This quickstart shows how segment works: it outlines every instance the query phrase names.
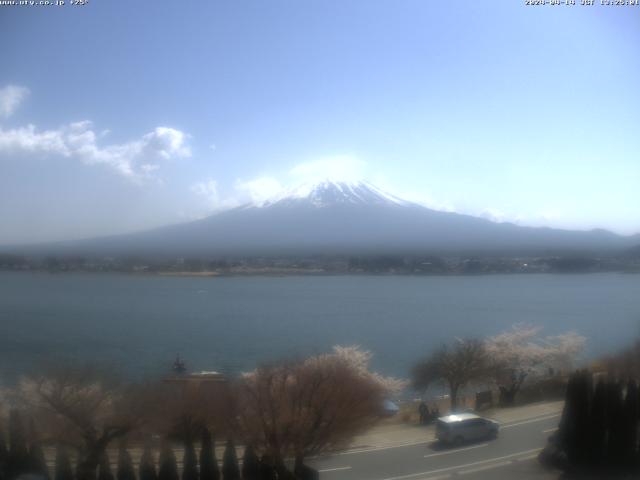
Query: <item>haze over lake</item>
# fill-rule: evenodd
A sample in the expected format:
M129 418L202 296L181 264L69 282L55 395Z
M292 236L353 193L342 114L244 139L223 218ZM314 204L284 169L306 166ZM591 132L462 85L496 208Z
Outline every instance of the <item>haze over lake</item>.
M212 278L103 274L0 273L0 373L13 377L27 369L57 357L119 364L136 377L167 372L178 351L192 369L218 370L231 373L252 369L258 362L325 351L336 345L358 344L374 352L374 369L405 378L416 359L455 336L484 336L494 334L520 322L544 326L548 336L573 329L588 338L586 355L592 357L629 343L640 334L640 276L620 274L564 275L420 276L342 276L222 277Z

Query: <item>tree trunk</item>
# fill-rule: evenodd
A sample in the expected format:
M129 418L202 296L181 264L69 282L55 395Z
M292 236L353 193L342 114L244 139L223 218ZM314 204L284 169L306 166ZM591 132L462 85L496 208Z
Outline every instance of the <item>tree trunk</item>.
M458 392L459 386L451 383L450 388L450 395L451 411L455 411L457 409L458 405Z
M296 455L295 462L294 473L296 480L319 480L319 475L318 471L308 466L304 465L304 455Z
M277 457L275 461L275 469L278 476L278 480L295 480L294 474L287 469L285 464L282 458Z
M513 405L517 391L517 387L515 385L509 386L511 387L500 386L500 404L503 406L509 406Z
M96 480L97 468L101 457L104 452L103 450L92 446L89 450L82 454L78 460L77 471L77 480Z
M108 435L106 432L102 435L96 438L93 433L86 434L84 438L85 444L84 449L79 455L77 466L76 480L96 480L98 466L102 458L106 451L108 444L117 437L124 435L127 431L122 431L122 433L117 435Z

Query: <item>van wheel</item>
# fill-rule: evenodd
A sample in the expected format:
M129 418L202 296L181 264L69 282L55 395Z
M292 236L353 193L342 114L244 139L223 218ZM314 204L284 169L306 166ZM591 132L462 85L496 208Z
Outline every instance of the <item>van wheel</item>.
M464 440L462 436L457 436L454 438L453 445L455 446L459 446L463 444Z

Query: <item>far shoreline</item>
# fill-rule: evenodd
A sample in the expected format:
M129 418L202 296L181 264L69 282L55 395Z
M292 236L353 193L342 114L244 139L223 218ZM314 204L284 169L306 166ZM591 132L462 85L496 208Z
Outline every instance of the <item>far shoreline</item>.
M621 270L581 271L545 271L481 272L472 273L466 272L423 273L419 272L377 272L337 271L278 269L250 269L239 271L201 271L197 272L185 271L129 271L107 270L98 271L90 270L59 270L55 271L39 269L31 270L0 270L0 274L7 273L23 273L56 275L67 274L122 275L137 277L197 278L220 278L243 277L247 278L270 277L334 277L351 276L374 277L477 277L504 276L538 276L542 275L565 276L584 276L601 274L640 275L639 269Z

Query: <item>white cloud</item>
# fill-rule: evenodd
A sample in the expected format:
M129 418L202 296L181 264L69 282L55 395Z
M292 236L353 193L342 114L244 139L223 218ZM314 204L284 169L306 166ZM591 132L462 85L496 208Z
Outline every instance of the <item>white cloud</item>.
M434 201L427 192L411 192L392 188L387 182L383 176L377 175L373 176L367 174L368 166L366 162L354 155L335 155L317 158L297 164L279 176L262 176L247 180L237 179L233 185L233 193L229 196L223 198L219 193L218 184L212 180L196 183L191 187L191 191L199 195L206 200L210 208L217 209L236 206L249 202L259 205L271 200L276 200L292 193L297 193L301 191L301 187L308 187L323 180L351 182L368 181L386 191L400 198L434 209L442 211L455 212L455 208L451 203Z
M135 180L140 180L159 168L160 161L191 156L191 152L186 144L188 135L179 130L167 127L158 127L136 140L124 143L99 146L97 142L98 137L104 137L104 132L96 134L90 121L83 121L69 124L54 130L40 131L33 125L6 130L0 128L0 155L4 154L28 153L76 158L88 165L106 165L125 177Z
M0 89L0 117L8 118L15 112L24 99L28 96L30 92L28 88L22 86L12 85L8 85Z
M545 222L554 222L562 218L563 213L560 209L554 208L547 208L547 209L537 212L536 216Z
M156 127L155 130L147 134L142 137L141 148L151 155L156 154L167 160L174 158L187 157L191 156L191 151L186 145L187 135L182 131L168 127Z
M67 156L69 155L69 150L63 138L63 134L61 130L52 130L37 132L34 125L26 125L28 126L7 130L0 129L0 153L17 153L21 152L34 153L50 153Z
M504 212L500 210L495 208L490 207L486 208L480 212L479 216L486 219L497 223L501 223L506 221L508 217Z
M514 215L512 220L515 224L539 227L546 226L544 227L575 228L580 228L579 224L573 225L568 221L561 209L551 207L541 210L532 212L520 213Z
M262 203L281 194L286 188L276 179L272 177L260 177L248 181L236 180L234 187L237 192L244 196L248 196L251 202L258 204Z
M511 223L522 226L562 228L582 228L579 224L573 225L567 222L567 217L563 211L557 208L552 207L537 211L525 212L504 211L493 207L489 207L480 211L472 210L465 213L499 223Z
M220 194L217 180L209 179L194 184L190 187L190 191L204 199L209 209L214 211L232 208L239 206L242 202L233 196L224 198Z
M218 206L219 202L218 184L215 180L211 179L205 181L196 183L191 186L191 191L196 194L205 198L210 205L214 208Z
M459 212L455 205L447 201L436 200L426 189L420 191L395 188L389 184L382 177L378 177L372 183L382 189L404 200L435 210L447 212Z

